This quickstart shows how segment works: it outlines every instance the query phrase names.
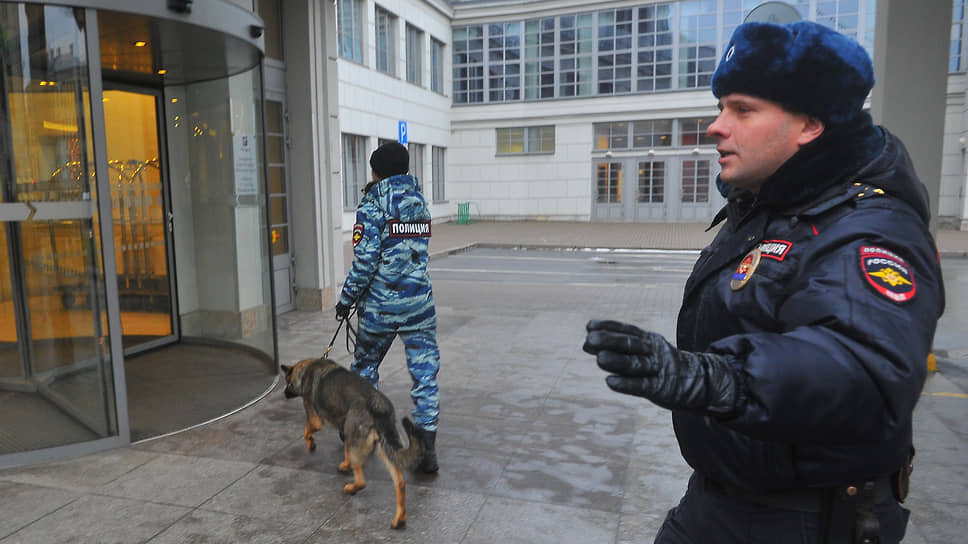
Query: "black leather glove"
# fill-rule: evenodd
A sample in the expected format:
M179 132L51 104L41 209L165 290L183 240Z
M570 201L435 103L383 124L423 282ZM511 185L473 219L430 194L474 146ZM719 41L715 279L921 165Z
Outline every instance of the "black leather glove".
M347 318L350 312L350 306L342 304L340 301L335 307L336 318L341 320Z
M606 383L613 391L644 397L665 408L709 413L721 417L728 417L738 409L742 393L740 371L732 366L727 356L710 353L697 353L678 350L659 334L644 331L633 325L610 320L590 320L586 326L587 333L583 351L597 356L598 367L613 374L606 378Z

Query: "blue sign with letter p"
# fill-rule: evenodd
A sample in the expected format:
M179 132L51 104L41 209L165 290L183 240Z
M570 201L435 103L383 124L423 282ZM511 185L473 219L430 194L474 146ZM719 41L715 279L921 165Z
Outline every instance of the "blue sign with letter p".
M403 145L406 145L408 142L407 127L407 121L398 121L398 142Z

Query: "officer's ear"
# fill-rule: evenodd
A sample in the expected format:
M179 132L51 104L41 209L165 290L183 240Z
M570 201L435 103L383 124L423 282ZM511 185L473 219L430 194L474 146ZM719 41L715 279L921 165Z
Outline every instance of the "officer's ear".
M811 116L803 115L803 127L799 135L797 142L801 147L815 140L821 136L825 128L824 123L819 119Z

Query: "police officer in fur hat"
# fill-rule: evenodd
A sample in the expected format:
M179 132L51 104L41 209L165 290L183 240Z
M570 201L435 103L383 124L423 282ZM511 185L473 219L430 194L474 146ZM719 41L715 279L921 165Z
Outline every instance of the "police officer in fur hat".
M354 304L360 317L352 369L376 386L379 379L379 367L394 339L399 336L404 343L408 369L412 379L411 398L414 405L413 417L426 452L418 468L421 472L434 473L439 469L435 446L439 415L439 394L437 376L439 369L439 353L436 337L436 314L431 282L427 269L429 258L428 250L431 233L431 216L417 179L409 174L409 153L405 146L389 141L370 154L371 182L366 185L358 208L352 236L354 259L335 308L337 318L345 320Z
M910 512L902 506L912 465L912 414L926 377L926 361L945 299L936 247L930 232L927 194L902 143L885 128L874 125L862 105L874 83L871 60L858 42L812 21L789 24L747 23L737 28L712 79L712 90L721 112L706 132L716 139L721 170L716 183L729 201L713 222L724 223L711 244L702 251L685 286L675 342L630 324L611 320L589 320L583 350L594 355L613 391L639 396L670 410L681 453L694 471L680 504L671 509L655 540L659 543L831 542L901 542Z

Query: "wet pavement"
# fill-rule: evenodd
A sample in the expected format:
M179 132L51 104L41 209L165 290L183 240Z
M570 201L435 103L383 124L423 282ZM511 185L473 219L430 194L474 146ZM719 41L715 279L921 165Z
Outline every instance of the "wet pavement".
M180 543L187 542L308 543L615 543L651 542L665 514L683 493L689 470L678 453L668 413L641 399L614 394L604 385L602 372L580 348L584 324L591 317L610 316L672 336L683 283L696 253L713 237L697 224L606 225L583 223L519 223L434 224L431 270L439 314L441 424L438 439L441 470L436 477L407 473L408 528L391 531L393 484L378 460L367 463L368 487L352 497L341 492L349 477L335 471L343 450L332 428L319 432L317 452L308 454L302 441L302 402L284 399L280 386L246 409L200 428L77 459L0 471L0 543ZM913 512L905 543L962 542L968 528L968 394L963 374L968 345L964 332L968 314L968 232L938 235L948 287L949 311L940 324L935 348L942 356L939 371L931 374L915 415L917 459L908 506ZM280 361L285 364L322 353L337 324L329 313L291 312L279 317ZM410 413L409 382L401 344L395 343L381 368L381 387L395 403L398 417ZM586 251L581 248L645 248L677 251ZM344 365L351 359L339 340L332 355ZM508 247L559 248L542 251L509 251Z

